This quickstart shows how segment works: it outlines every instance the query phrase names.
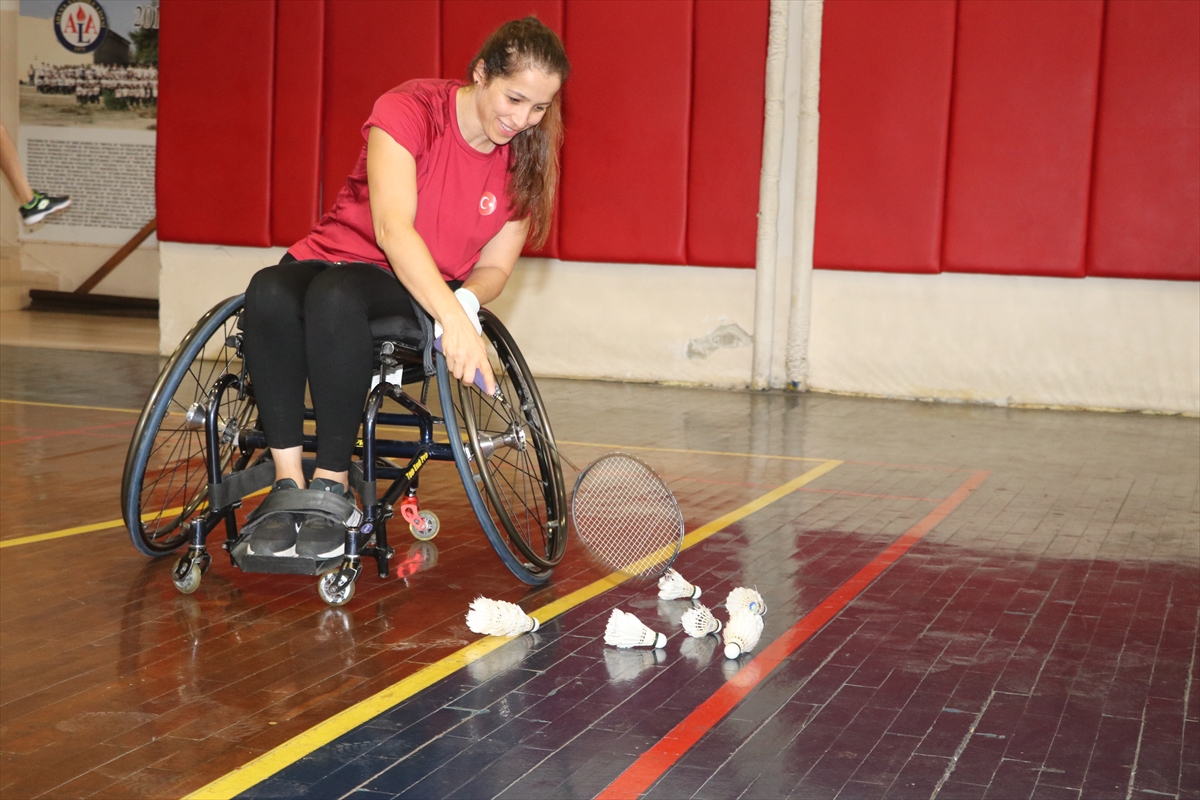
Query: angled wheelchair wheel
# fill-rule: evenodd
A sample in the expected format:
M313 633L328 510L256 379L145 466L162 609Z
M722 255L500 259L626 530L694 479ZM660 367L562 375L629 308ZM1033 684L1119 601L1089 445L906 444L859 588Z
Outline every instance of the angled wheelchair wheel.
M459 383L449 376L444 357L437 355L438 387L448 434L462 482L482 528L501 559L518 578L533 585L546 582L566 551L567 536L567 509L566 490L548 416L530 370L510 334L493 314L484 308L480 316L492 366L504 400L487 396L471 384Z
M206 509L208 481L205 418L208 410L215 401L220 445L217 460L223 473L244 468L254 454L239 449L238 433L256 422L254 398L245 388L237 324L244 298L240 295L219 303L195 324L165 365L139 417L126 459L121 496L123 517L135 548L151 557L169 553L188 540L188 522Z

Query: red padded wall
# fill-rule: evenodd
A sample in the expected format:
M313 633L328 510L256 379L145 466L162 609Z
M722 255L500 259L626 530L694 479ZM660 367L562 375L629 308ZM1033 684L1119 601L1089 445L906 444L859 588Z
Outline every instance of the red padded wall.
M334 0L326 9L322 168L322 211L329 209L357 160L364 142L361 129L379 95L408 80L438 76L440 66L439 1L435 0Z
M687 264L754 267L764 107L765 64L770 0L695 0L693 72L694 83L691 120L687 206Z
M1200 2L1145 2L1141 0L1110 0L1106 15L1104 53L1097 132L1088 274L1098 276L1200 280Z
M563 38L563 0L444 0L442 9L441 54L441 77L462 79L470 62L490 34L504 22L533 15Z
M163 240L257 246L270 245L271 131L275 25L275 2L246 3L239 0L162 0L161 11L156 189L159 238Z
M490 34L505 21L533 15L563 38L563 0L447 0L442 6L441 57L441 76L447 78L463 78L470 62ZM553 225L545 246L540 250L527 249L525 254L552 258L558 256L557 225Z
M305 236L316 222L319 215L321 117L325 0L287 0L278 4L276 28L271 225L272 244L288 247Z
M566 6L567 49L574 70L565 98L567 140L564 146L559 255L570 260L684 264L685 260L686 215L692 43L692 4L673 0L570 0Z
M943 270L1057 276L1083 276L1084 256L1103 6L1101 0L1042 0L1038 2L994 2L990 0L963 0L960 4L948 170Z
M944 182L954 48L956 4L953 0L828 0L824 7L821 62L820 133L814 264L820 268L934 273L939 271L945 186Z

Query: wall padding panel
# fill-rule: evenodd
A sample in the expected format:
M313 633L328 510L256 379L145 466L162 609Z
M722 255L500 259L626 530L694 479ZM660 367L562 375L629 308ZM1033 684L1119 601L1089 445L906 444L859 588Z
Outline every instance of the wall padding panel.
M463 78L469 64L489 35L504 22L533 15L564 39L563 19L564 15L563 0L450 0L443 3L441 26L441 76L447 78ZM554 258L558 256L558 244L557 225L552 225L549 237L541 250L526 249L525 255Z
M1101 0L1042 0L1038 2L995 2L988 0L960 1L948 173L943 270L1070 277L1083 275L1103 6Z
M320 153L325 0L287 0L278 4L276 33L271 225L272 244L279 246L289 246L304 237L316 222L320 213Z
M692 114L691 118L687 210L687 264L754 267L757 231L757 215L763 131L766 50L769 18L769 0L695 0L695 17Z
M939 271L945 186L944 182L954 49L956 4L953 0L829 0L824 7L821 62L820 138L814 263L818 268L933 273Z
M159 237L164 240L258 246L270 245L271 131L275 28L275 2L244 3L239 0L208 0L204 2L164 0L161 5L161 46L156 185Z
M1146 2L1142 0L1110 0L1106 15L1104 53L1097 132L1088 274L1096 276L1200 280L1200 2Z
M379 96L405 81L438 76L440 66L439 1L435 0L336 0L327 4L326 11L323 131L322 212L329 209L360 155L364 142L361 130Z
M564 0L445 0L442 7L441 34L441 77L462 79L471 61L491 33L504 22L533 15L563 38Z
M565 97L566 140L563 156L563 182L560 225L560 257L570 260L680 264L686 261L685 248L692 48L692 4L670 0L572 0L566 4L567 51L575 69Z

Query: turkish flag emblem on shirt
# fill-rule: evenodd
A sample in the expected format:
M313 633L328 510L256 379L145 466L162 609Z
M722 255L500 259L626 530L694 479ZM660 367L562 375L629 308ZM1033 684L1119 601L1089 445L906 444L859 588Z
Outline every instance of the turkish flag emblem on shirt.
M496 209L497 201L495 195L490 192L485 192L481 197L479 203L479 211L482 216L487 216L493 213Z

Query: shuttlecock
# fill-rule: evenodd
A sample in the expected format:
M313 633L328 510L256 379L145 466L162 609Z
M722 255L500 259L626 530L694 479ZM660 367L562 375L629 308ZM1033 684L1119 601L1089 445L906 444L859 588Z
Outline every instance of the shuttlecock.
M724 627L723 637L725 644L724 652L727 659L736 659L743 653L751 651L757 644L764 627L763 619L758 614L743 610L731 613L729 623Z
M686 611L681 618L681 624L687 634L691 637L699 638L721 631L722 623L714 617L710 609L701 604L697 604L692 608Z
M700 587L692 584L685 579L675 569L669 569L659 580L659 597L666 600L679 599L691 599L698 598L701 593Z
M633 614L614 609L608 621L605 632L605 643L620 648L628 648L644 646L660 648L665 646L667 640L665 635L655 632L645 625Z
M740 587L732 590L729 594L726 601L726 607L731 616L740 611L747 611L760 616L766 613L767 607L764 599L756 590L744 587Z
M512 637L538 630L540 623L535 619L527 615L518 605L508 602L479 597L471 603L466 619L467 628L478 634Z

